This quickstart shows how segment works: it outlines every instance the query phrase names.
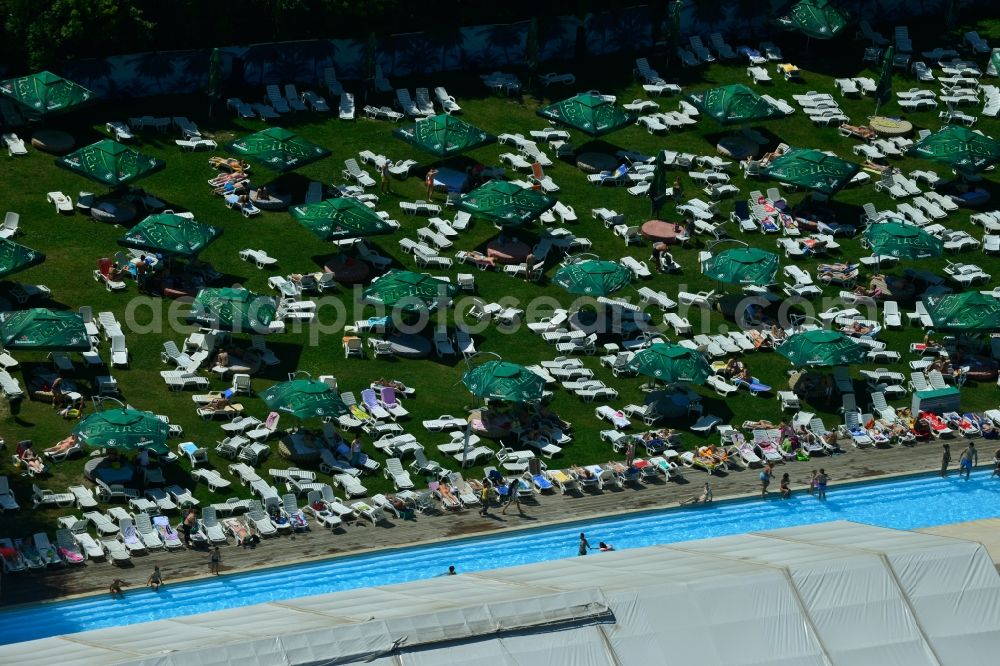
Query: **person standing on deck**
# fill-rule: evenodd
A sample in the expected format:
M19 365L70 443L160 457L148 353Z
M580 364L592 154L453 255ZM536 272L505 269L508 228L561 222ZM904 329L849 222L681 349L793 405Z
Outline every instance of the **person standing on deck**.
M187 548L192 548L191 534L196 524L197 516L194 509L189 509L182 524L182 532L184 536L184 543Z
M767 490L772 477L772 468L770 464L766 464L759 475L759 477L761 484L761 494L762 498L767 498Z
M948 467L951 460L950 446L947 442L943 444L943 449L941 467L940 474L942 477L946 477L948 473Z
M826 490L828 481L828 477L825 472L825 469L821 468L816 477L816 487L818 499L822 500L826 500Z
M970 442L968 447L962 454L960 461L960 473L964 473L966 480L969 480L972 469L974 465L978 464L978 454L974 442Z

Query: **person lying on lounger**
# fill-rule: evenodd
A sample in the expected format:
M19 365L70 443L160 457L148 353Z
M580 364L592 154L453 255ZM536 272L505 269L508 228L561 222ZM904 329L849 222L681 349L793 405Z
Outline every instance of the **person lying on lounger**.
M736 376L743 371L744 367L743 363L735 358L731 358L727 363L720 374L728 378Z
M577 465L573 465L572 468L573 473L581 480L590 480L594 478L593 473L588 469L583 468Z
M728 454L723 450L718 448L713 444L709 444L698 448L698 454L699 456L713 461L717 463L724 463L728 461Z
M842 328L842 331L850 335L857 335L862 336L871 334L875 330L873 326L857 322L853 322L847 325Z
M77 439L75 435L70 435L57 443L52 447L45 449L43 452L46 456L61 455L73 448L77 443Z
M205 409L216 411L224 410L232 405L232 404L228 398L224 397L220 397L212 400L205 405Z

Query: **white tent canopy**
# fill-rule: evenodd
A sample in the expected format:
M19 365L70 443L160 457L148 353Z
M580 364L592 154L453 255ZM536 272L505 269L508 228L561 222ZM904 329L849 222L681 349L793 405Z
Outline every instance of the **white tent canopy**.
M569 666L652 664L796 666L841 664L848 666L994 665L1000 654L1000 576L983 546L969 541L843 522L837 522L616 552L374 588L367 588L0 646L0 662L42 664L141 664L145 666L297 666L371 663L381 666L440 666L481 663Z

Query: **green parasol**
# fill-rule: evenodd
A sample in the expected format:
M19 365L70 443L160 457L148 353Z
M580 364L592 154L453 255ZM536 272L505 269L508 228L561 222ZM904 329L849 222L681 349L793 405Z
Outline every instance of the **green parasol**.
M593 259L586 259L569 263L558 270L553 277L552 281L565 289L572 294L595 296L605 296L619 290L630 283L633 273L627 268L616 262Z
M169 426L152 412L123 407L97 412L86 417L77 424L73 432L83 446L90 449L110 448L125 452L132 452L144 448L152 450L159 454L168 454L166 443L169 432Z
M918 259L941 256L943 252L943 242L920 228L911 225L893 221L870 225L863 233L863 243L876 255L883 255L895 257L902 259Z
M271 127L229 143L226 148L238 155L252 159L278 172L289 171L329 156L331 151L307 140L288 130L278 127Z
M324 200L320 202L292 207L291 214L299 223L324 241L351 239L393 233L394 227L380 217L372 210L354 198L342 197Z
M490 360L466 372L461 380L471 393L477 397L521 403L539 399L543 395L545 379L521 365L500 360Z
M761 169L762 175L787 184L807 188L829 196L834 194L848 184L854 176L860 170L860 166L814 149L791 149Z
M450 283L426 274L394 269L376 279L363 293L363 298L370 302L383 305L390 308L397 307L406 312L412 312L436 309L442 302L448 300L457 294L458 288Z
M454 155L492 143L496 140L494 136L458 118L446 114L442 114L417 121L415 124L395 130L394 135L426 152L442 158Z
M149 175L164 168L165 162L152 156L141 153L134 149L110 139L103 139L55 160L56 165L97 181L111 188L117 188Z
M193 257L224 232L221 228L197 222L189 217L167 213L150 215L117 240L120 245L150 252L188 257Z
M847 16L840 10L825 0L802 0L791 8L788 15L781 17L777 20L780 25L790 30L796 30L810 38L828 40L840 33L847 24Z
M4 238L0 240L0 278L13 274L39 264L45 260L45 255L37 251Z
M975 174L1000 161L1000 142L992 138L963 127L949 125L919 141L908 150L908 154L946 165L963 174Z
M241 288L206 288L200 290L192 304L192 309L188 316L188 322L202 326L235 332L246 332L264 334L269 332L271 323L276 317L276 303L272 297L257 294Z
M866 360L868 348L858 343L852 338L840 332L820 329L797 333L789 337L775 350L787 358L797 367L810 366L830 366L856 364L862 363Z
M1000 332L1000 300L977 291L970 291L960 293L929 296L922 300L936 328L958 331Z
M779 265L779 258L776 254L754 247L730 248L712 256L703 263L702 270L703 274L719 281L731 284L765 286L772 283Z
M43 308L35 308L30 310L0 312L0 345L7 350L62 351L90 351L91 345L82 317L77 312L55 311Z
M666 343L656 343L636 353L628 363L626 369L651 378L670 384L681 382L701 384L714 372L701 353L678 345Z
M527 224L555 205L556 199L537 190L527 189L510 182L493 180L462 196L458 206L462 210L468 212L477 217L487 219L500 226L518 226Z
M538 110L537 114L549 120L554 121L581 131L592 136L599 136L618 130L635 122L635 116L601 95L585 93L561 101Z
M83 87L48 71L43 71L28 76L0 81L0 94L8 96L28 110L30 114L40 116L52 115L64 112L86 103L94 98L94 93Z
M342 416L350 411L336 392L326 382L310 379L295 379L274 385L262 392L261 397L269 409L280 412L286 412L300 419L316 417L325 418Z
M687 99L703 113L724 125L732 125L783 117L783 113L747 86L740 84L731 84L710 89L689 95Z

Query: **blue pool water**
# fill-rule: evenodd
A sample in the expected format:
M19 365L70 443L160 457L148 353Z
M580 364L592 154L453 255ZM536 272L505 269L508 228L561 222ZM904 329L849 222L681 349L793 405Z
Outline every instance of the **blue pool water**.
M579 531L586 532L591 543L611 542L618 550L836 520L847 520L890 528L910 529L1000 516L1000 480L990 478L990 471L980 471L969 482L953 477L920 476L897 480L833 487L824 503L802 492L788 501L741 500L700 507L667 509L624 517L613 517L502 535L492 535L421 547L400 548L378 553L218 577L202 581L173 585L167 584L158 594L145 589L128 589L125 599L111 600L107 594L71 601L37 604L0 611L0 644L162 619L350 589L405 582L439 575L452 565L461 573L519 565L576 556ZM127 575L138 586L147 572L140 569ZM99 575L111 579L117 572L103 566ZM700 483L692 483L692 492L700 492ZM264 542L263 553L276 546Z

